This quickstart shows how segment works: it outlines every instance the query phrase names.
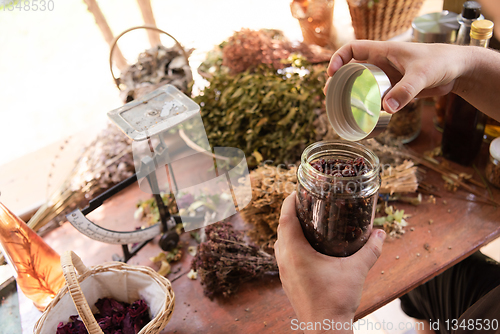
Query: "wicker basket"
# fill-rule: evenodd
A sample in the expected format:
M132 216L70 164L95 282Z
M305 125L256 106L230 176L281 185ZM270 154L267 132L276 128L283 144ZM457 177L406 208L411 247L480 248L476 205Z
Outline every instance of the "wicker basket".
M128 265L120 262L110 262L87 268L76 254L70 251L61 255L61 264L67 285L61 289L54 299L48 306L36 324L34 330L35 334L54 334L60 321L66 323L71 315L78 313L89 333L94 334L103 333L96 321L89 305L94 305L99 298L110 297L117 300L130 303L139 299L144 299L148 305L152 319L138 334L146 334L158 333L167 325L173 313L175 297L169 280L159 274L149 267ZM80 275L78 278L75 272L75 267Z
M387 40L404 32L410 28L413 20L417 15L424 0L348 0L348 3L356 39L383 40Z

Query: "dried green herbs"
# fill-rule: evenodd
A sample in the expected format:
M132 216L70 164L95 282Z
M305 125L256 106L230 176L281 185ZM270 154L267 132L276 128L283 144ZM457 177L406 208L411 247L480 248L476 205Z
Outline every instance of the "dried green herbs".
M323 90L326 80L325 66L317 66L307 65L301 68L292 67L289 71L282 70L278 72L261 64L254 73L246 72L234 75L217 71L209 81L210 85L194 98L195 102L200 104L203 121L211 146L231 147L240 148L245 152L249 166L254 167L264 160L272 160L275 164L296 162L305 146L316 140L314 121L324 112L324 97Z
M137 203L137 209L134 214L134 218L145 222L147 227L155 224L160 221L160 215L156 200L154 197L152 197L146 200L142 200ZM162 198L165 205L168 210L171 214L177 214L178 212L176 201L175 197L171 194L162 194Z
M395 212L392 206L389 206L384 209L387 216L379 217L374 219L373 225L376 226L382 227L387 234L391 237L396 237L398 238L405 234L405 230L404 227L408 225L405 219L409 217L409 215L405 215L404 210L396 210Z
M192 262L192 269L196 271L201 280L201 284L204 286L204 292L206 296L212 299L219 294L226 297L236 292L241 283L252 279L257 278L269 273L276 273L278 269L275 258L271 255L261 250L256 245L248 244L243 240L244 232L235 230L230 222L219 222L208 226L205 229L207 240L199 245L197 253Z

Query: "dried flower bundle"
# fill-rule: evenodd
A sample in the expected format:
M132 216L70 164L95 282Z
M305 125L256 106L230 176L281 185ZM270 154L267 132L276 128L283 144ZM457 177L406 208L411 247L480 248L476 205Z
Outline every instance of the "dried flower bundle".
M110 187L133 175L135 169L131 149L131 140L125 135L113 124L108 124L106 128L102 130L94 141L84 149L72 172L60 188L56 190L29 221L28 226L36 231L52 220L58 222L66 220L65 215L77 207L83 208L87 205L89 200L103 192Z
M291 43L284 38L281 32L274 30L263 30L257 31L249 29L243 29L233 34L224 45L222 49L223 55L223 60L222 65L228 67L232 73L240 73L249 69L253 69L262 64L267 64L272 65L276 70L284 67L282 60L288 58L292 51Z
M252 227L246 232L254 242L262 247L272 249L277 237L277 230L282 202L289 194L295 190L297 181L296 173L297 169L295 166L289 169L280 168L272 166L264 165L250 172L252 195L252 200L248 206L241 211L241 215L245 222Z
M329 62L334 51L319 46L303 43L291 43L284 35L282 31L271 29L262 29L257 31L249 29L242 29L241 31L235 32L232 36L209 52L206 59L200 66L198 70L203 77L210 77L215 72L223 71L228 71L235 74L247 71L252 71L262 64L266 64L275 69L281 69L291 64L293 54L300 55L312 64Z
M242 282L248 281L265 275L271 273L276 273L278 269L275 258L271 255L261 250L256 245L248 244L243 240L244 232L235 230L230 222L219 222L208 226L205 229L207 240L199 245L197 253L192 262L192 269L196 271L201 280L203 286L205 295L211 299L218 295L226 297L236 292Z

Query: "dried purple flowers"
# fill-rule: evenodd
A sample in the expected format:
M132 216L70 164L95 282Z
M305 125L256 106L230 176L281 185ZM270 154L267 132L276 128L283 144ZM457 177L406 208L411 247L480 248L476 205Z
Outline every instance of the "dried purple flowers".
M148 306L145 301L141 299L136 301L131 304L117 301L111 298L103 298L98 300L95 304L99 311L94 317L105 334L137 334L151 319L148 310ZM81 320L79 320L77 315L71 316L69 322L65 324L61 321L57 328L56 334L84 334L88 332Z
M208 226L205 229L207 240L199 245L197 253L192 262L192 269L196 270L203 286L205 295L211 299L217 295L221 295L225 297L232 294L237 291L240 283L268 274L277 272L278 268L275 258L271 255L261 250L255 245L245 243L243 239L244 232L235 230L230 222L219 222Z

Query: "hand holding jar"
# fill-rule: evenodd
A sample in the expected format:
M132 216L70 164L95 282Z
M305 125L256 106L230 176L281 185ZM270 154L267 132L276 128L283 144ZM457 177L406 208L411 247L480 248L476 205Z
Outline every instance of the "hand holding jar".
M374 230L369 237L368 242L357 252L348 258L341 258L328 256L315 251L305 237L296 214L296 194L294 191L283 203L278 231L278 238L275 244L275 253L279 268L281 282L300 322L321 321L325 319L333 319L337 322L351 322L360 302L363 285L369 270L380 256L385 235L383 230Z

